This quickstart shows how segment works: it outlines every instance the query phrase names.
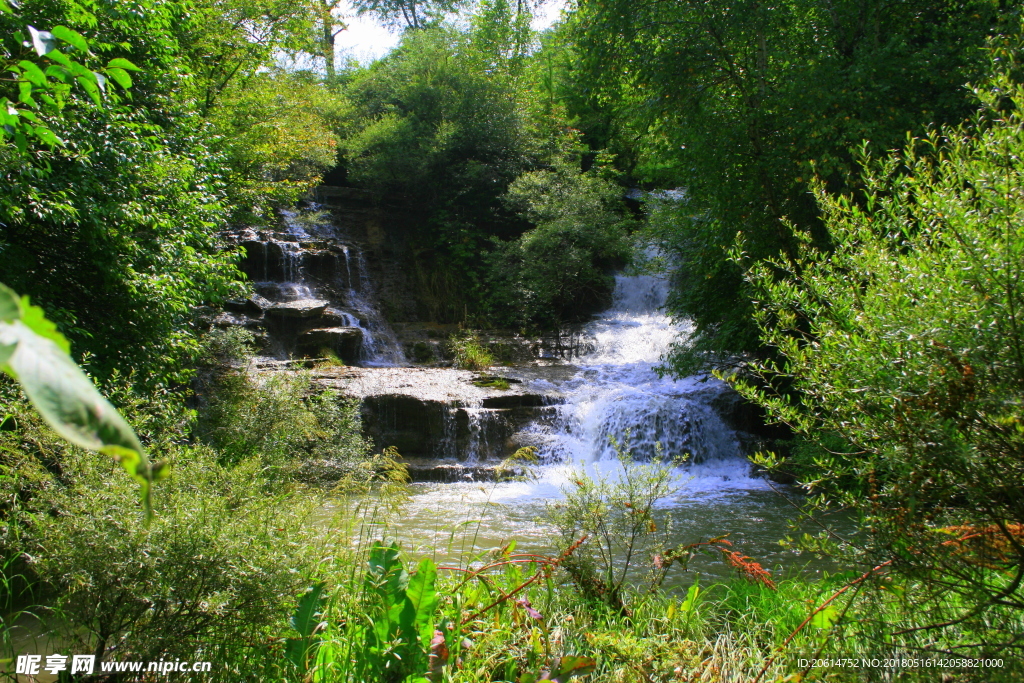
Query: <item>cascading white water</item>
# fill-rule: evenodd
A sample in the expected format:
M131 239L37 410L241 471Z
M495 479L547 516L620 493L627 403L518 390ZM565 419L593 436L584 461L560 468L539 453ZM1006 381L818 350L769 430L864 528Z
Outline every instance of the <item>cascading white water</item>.
M673 340L688 331L685 325L674 324L663 311L669 284L662 278L647 275L635 276L617 276L612 307L587 326L582 336L588 338L590 351L574 361L580 370L570 379L556 384L540 379L538 388L555 389L565 397L565 403L556 407L556 418L548 424L536 426L545 461L565 464L552 470L554 477L566 465L584 465L610 471L616 467L616 444L627 449L636 460L685 458L679 473L690 480L687 489L762 488L765 482L751 476L751 468L733 431L724 423L708 402L728 389L722 382L705 376L676 379L658 374L656 370Z
M359 328L362 333L361 363L370 366L397 366L407 364L400 344L375 304L372 284L364 255L359 247L342 244L341 248L345 271L344 285L347 289L344 303L355 315L336 308L331 311L343 319L346 326ZM281 271L286 282L277 285L277 294L283 301L320 300L328 297L307 285L302 266L303 244L293 241L277 241L281 254ZM328 220L311 223L302 220L298 212L283 210L281 214L286 231L290 237L300 241L315 239L308 230L340 240L335 224ZM355 260L358 282L353 280L351 260ZM318 205L310 205L311 210L319 209Z
M634 458L691 456L674 471L673 493L657 503L664 520L671 518L672 543L684 543L729 533L731 542L772 569L791 559L776 541L786 531L791 510L762 479L754 477L734 433L719 417L711 403L729 389L720 381L703 376L674 380L655 372L671 342L687 331L685 325L676 325L662 312L668 283L651 276L617 277L613 306L582 330L588 352L574 361L575 372L560 366L540 380L526 372L519 376L536 391L560 396L565 402L545 408L555 418L536 422L530 435L546 464L538 469L533 480L484 484L468 482L418 485L405 508L399 537L410 547L437 553L466 523L474 530L470 547L473 554L515 538L522 548L551 553L556 532L545 518L550 504L558 505L581 470L592 477L613 481L624 472L608 437L630 445ZM723 579L733 571L718 557L694 558L690 568ZM451 553L459 558L466 548Z

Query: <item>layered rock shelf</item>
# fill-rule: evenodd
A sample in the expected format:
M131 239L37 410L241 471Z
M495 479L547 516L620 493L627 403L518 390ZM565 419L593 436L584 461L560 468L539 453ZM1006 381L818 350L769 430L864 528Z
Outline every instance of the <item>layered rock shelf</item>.
M557 393L539 393L526 390L523 383L512 380L507 389L477 386L481 373L451 368L365 368L347 367L314 369L313 380L318 385L362 401L364 430L378 448L395 446L406 461L415 480L450 480L487 478L495 465L523 445L529 445L530 438L522 428L543 417L543 412L563 400Z

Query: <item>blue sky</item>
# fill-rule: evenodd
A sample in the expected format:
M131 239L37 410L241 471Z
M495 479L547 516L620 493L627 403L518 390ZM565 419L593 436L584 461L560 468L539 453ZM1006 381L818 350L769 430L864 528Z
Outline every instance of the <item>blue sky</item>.
M397 44L400 36L398 32L391 32L379 25L368 17L353 17L354 13L348 3L344 3L342 15L349 27L336 38L339 51L357 59L361 63L366 63L382 56ZM557 20L562 9L566 4L566 0L547 0L538 10L534 23L534 28L539 30L548 27Z

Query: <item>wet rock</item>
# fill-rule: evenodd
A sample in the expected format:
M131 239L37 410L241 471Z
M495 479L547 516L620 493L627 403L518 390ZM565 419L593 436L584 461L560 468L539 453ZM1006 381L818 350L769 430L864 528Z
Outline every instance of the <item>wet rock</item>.
M503 409L524 408L541 407L547 404L544 396L537 394L509 394L498 396L488 397L483 399L482 407L493 409Z
M248 305L257 309L261 314L273 306L273 303L269 300L254 292L247 301Z
M413 482L441 482L445 483L467 481L494 481L497 477L496 465L470 465L441 461L412 459L414 460L404 460L410 477Z
M328 306L330 302L318 299L300 299L302 300L274 303L266 310L266 314L275 317L308 318L322 315Z
M353 314L337 308L328 307L324 311L319 320L323 323L323 327L355 327L359 321L358 317Z
M483 465L507 458L521 446L520 432L526 424L537 419L539 409L531 407L542 402L538 397L519 393L520 400L507 400L508 408L485 408L479 399L464 402L455 398L441 399L418 395L415 387L390 386L386 394L365 395L362 399L362 425L379 450L392 444L403 457L453 464ZM457 480L461 475L450 478L446 475L437 480ZM400 393L403 388L411 393Z
M296 342L296 354L304 356L320 356L322 349L326 348L331 350L347 363L355 362L358 358L363 336L362 329L355 327L333 327L307 330L299 335Z
M210 323L214 326L223 329L234 327L242 327L254 331L258 331L263 328L259 320L253 319L243 314L226 311L217 315Z
M233 299L225 301L224 305L224 309L229 312L245 314L257 318L261 316L266 309L270 308L273 304L268 300L255 292L252 296L246 299Z

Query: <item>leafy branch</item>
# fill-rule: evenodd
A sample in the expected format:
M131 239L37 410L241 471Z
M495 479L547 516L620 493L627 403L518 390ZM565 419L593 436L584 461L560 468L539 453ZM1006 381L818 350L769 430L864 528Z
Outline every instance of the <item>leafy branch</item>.
M73 444L111 456L140 484L142 501L147 521L152 518L151 483L167 475L167 465L150 461L136 434L114 407L99 393L89 378L74 362L69 355L69 344L53 323L46 319L42 310L0 283L0 369L20 383L27 397L46 422L62 437Z

